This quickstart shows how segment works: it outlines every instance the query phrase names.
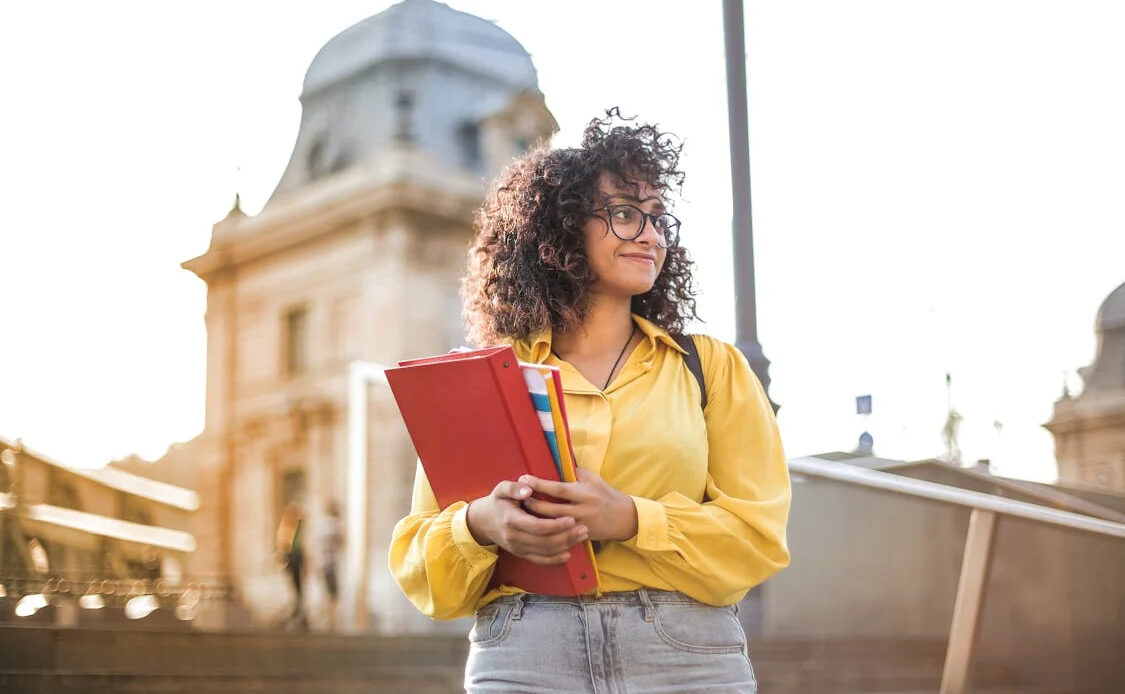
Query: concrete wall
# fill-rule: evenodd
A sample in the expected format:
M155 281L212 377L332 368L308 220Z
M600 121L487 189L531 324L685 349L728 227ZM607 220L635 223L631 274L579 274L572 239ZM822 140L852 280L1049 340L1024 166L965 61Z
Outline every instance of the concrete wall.
M765 635L770 637L871 636L894 634L904 636L943 637L948 633L968 518L968 512L935 503L922 503L894 495L794 476L792 509L788 537L793 560L790 567L764 585L763 596Z
M837 638L842 637L948 637L968 520L968 510L843 484L797 477L794 482L794 500L789 537L793 566L765 584L761 600L765 637ZM1116 692L1125 675L1120 654L1125 652L1125 541L1002 516L998 521L973 662L974 672L1007 673L1013 681L1093 694Z

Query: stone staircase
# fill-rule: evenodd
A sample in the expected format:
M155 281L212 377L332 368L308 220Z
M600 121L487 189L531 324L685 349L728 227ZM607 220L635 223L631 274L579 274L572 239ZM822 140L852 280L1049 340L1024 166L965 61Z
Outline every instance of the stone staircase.
M104 630L0 626L0 692L7 694L111 694L115 693L210 694L265 692L272 694L354 694L373 692L392 694L444 694L461 691L462 670L468 644L464 639L414 637L330 636L265 632L223 633Z
M449 694L460 692L467 641L459 637L332 636L267 632L222 633L85 629L0 625L0 692L7 694L244 694L255 693L284 694ZM942 641L898 639L855 639L827 641L793 639L753 643L752 656L763 694L918 694L938 691L944 654ZM1002 668L975 668L972 691L1030 694L1031 688L1006 689L1015 684ZM1061 694L1056 690L1043 690L1045 694Z
M801 694L812 692L828 694L860 692L907 692L924 691L937 692L944 662L944 641L914 639L890 641L869 639L836 640L787 639L764 641L751 645L751 656L762 691L771 694Z
M850 638L846 639L774 639L750 644L751 657L763 694L893 694L937 693L940 686L947 643L942 639L903 638ZM1008 691L1030 694L1034 690L1020 688L1019 682L1006 667L977 663L970 673L970 691L978 694Z

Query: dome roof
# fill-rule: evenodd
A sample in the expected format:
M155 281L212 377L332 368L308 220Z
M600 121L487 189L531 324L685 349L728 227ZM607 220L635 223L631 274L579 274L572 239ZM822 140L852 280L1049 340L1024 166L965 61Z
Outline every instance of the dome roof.
M1125 328L1125 282L1111 292L1099 309L1096 322L1096 329L1103 332L1116 329Z
M485 159L500 156L506 144L522 152L518 144L547 136L556 128L539 91L531 57L518 41L494 23L453 9L434 0L405 0L339 33L320 49L307 71L301 101L301 122L290 160L268 204L317 180L331 177L363 164L389 148L410 147L426 153L438 165L482 175ZM485 123L491 113L516 105L539 116ZM535 103L525 105L529 95Z
M492 22L456 10L433 0L406 0L358 23L340 33L323 46L312 62L306 74L303 91L307 95L380 63L399 60L437 60L479 72L506 82L515 88L534 90L538 88L536 72L529 54L516 39Z

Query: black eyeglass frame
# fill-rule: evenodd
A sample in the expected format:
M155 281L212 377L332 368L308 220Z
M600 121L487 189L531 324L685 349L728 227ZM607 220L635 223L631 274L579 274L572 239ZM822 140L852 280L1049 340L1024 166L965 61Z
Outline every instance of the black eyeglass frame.
M658 218L664 217L670 219L674 224L668 227L672 231L673 240L665 245L658 241L657 245L661 248L666 249L674 246L678 243L681 223L679 219L670 213L666 212L655 214L646 213L637 206L626 203L614 203L592 210L596 212L606 211L609 227L614 236L623 241L631 241L641 237L650 219L655 229L659 229L657 222ZM636 234L631 237L626 237L618 233L613 223L612 208L629 207L641 216L642 222ZM659 236L666 240L667 234L658 232Z

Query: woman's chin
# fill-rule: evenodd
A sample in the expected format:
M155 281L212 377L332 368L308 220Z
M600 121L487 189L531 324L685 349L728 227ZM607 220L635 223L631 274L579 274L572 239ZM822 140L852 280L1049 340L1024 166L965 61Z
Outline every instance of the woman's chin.
M652 281L647 283L633 283L628 286L623 288L621 292L624 296L632 297L642 295L648 293L653 287Z

